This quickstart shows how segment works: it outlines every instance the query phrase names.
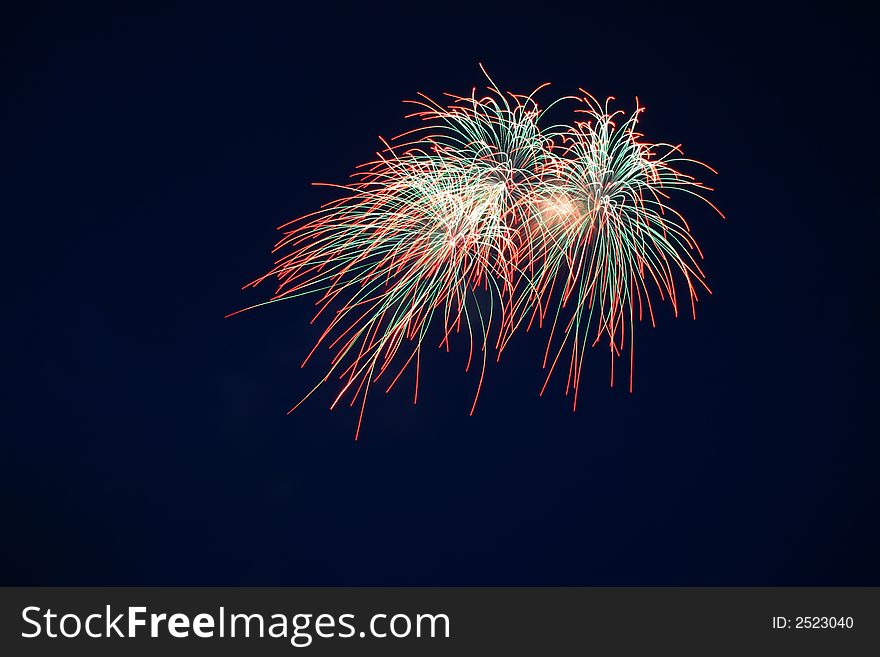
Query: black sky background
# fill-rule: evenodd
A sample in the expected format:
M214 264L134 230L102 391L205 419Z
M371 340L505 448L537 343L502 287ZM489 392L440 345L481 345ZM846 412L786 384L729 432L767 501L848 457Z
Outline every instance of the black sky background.
M424 16L338 11L315 17L289 7L243 12L228 5L140 10L40 6L3 20L3 244L5 277L2 469L3 584L543 585L880 584L876 421L876 79L867 18L837 3L833 10L746 8L737 3L726 9L588 7L577 14L543 5L519 16L506 12ZM553 94L574 93L580 86L631 109L636 95L647 108L641 126L651 140L683 143L687 154L716 167L714 200L729 220L685 202L714 294L700 300L697 322L662 311L658 328L638 327L634 394L607 385L607 353L591 352L577 414L557 385L539 399L543 335L520 335L488 377L474 418L466 415L477 378L463 374L465 350L431 353L422 364L419 405L411 405L412 376L390 395L371 396L360 442L353 442L356 411L326 411L334 391L322 390L290 417L284 413L323 374L318 367L298 368L316 335L307 301L280 304L228 320L224 314L262 299L271 289L239 291L270 266L276 226L330 198L311 181L339 182L377 150L378 138L405 130L403 98L469 90L482 82L479 61L504 88L524 93L549 80Z

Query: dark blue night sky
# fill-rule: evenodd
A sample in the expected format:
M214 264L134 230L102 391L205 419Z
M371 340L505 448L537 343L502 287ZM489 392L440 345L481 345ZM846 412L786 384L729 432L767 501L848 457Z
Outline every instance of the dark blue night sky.
M4 584L546 585L880 584L876 422L876 201L875 72L869 64L867 21L846 12L649 9L602 8L580 16L542 6L525 16L305 15L290 7L241 15L229 8L119 10L46 6L3 21L3 234L5 281L2 473ZM685 205L714 294L700 301L697 322L661 311L658 328L638 327L634 394L608 386L607 351L590 353L578 412L572 413L560 381L539 399L543 335L521 334L490 373L474 418L466 415L477 377L463 374L465 352L431 352L423 361L418 406L411 405L411 378L389 395L371 396L360 441L353 442L356 410L327 411L334 390L322 390L290 417L284 414L322 375L319 367L298 368L317 334L307 300L284 303L226 320L224 314L260 300L271 290L239 290L270 266L276 226L331 198L311 181L340 181L378 149L378 139L406 129L404 100L418 93L467 92L481 80L480 61L503 87L526 93L547 80L560 95L583 88L631 108L636 95L647 108L641 125L650 139L684 144L686 153L719 169L712 198L730 219L723 221L700 205Z

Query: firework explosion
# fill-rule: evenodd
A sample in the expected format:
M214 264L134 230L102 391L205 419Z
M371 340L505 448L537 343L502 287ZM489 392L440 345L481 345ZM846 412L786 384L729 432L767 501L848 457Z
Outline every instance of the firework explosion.
M386 142L375 160L359 167L348 185L333 185L343 193L317 211L279 227L284 233L273 252L280 255L273 269L248 286L275 278L278 287L268 303L309 295L317 300L314 320L325 319L324 330L303 364L323 345L332 353L329 370L305 398L334 376L342 385L330 408L345 400L360 407L356 439L370 387L378 384L388 392L409 368L415 369L414 403L418 397L421 352L432 326L441 327L439 346L448 350L452 334L465 334L469 346L465 371L476 365L480 371L471 414L482 387L490 350L497 359L518 327L549 326L542 395L554 371L567 368L565 391L576 403L586 347L606 342L611 356L611 385L615 359L629 349L629 387L632 389L633 323L646 317L654 324L653 296L670 302L677 316L683 293L693 314L700 288L709 292L697 260L703 258L683 216L669 205L670 192L685 192L700 197L709 188L675 167L700 163L683 157L678 146L645 143L636 129L641 107L628 116L589 96L563 98L542 110L532 95L505 94L491 80L486 95L452 96L446 106L421 95L409 117L422 121L415 129ZM577 103L574 125L544 125L546 110L562 101Z

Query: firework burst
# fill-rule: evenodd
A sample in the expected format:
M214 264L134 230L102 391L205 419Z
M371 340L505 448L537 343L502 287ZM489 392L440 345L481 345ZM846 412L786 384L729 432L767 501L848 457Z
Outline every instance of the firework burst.
M688 161L677 146L644 144L636 130L640 107L628 118L585 94L579 100L579 119L572 125L547 124L546 109L540 109L534 95L505 94L491 81L486 95L452 96L444 106L421 94L410 117L422 121L416 128L386 142L374 161L361 166L347 185L334 185L342 194L316 212L283 225L274 268L249 286L276 279L276 293L262 305L309 294L316 300L314 321L324 318L324 329L305 362L322 344L331 350L331 366L312 391L335 376L341 384L331 409L344 399L359 406L358 435L369 390L376 384L389 391L408 368L415 368L414 402L418 396L421 353L433 324L442 327L439 346L449 350L451 335L463 332L469 345L465 370L478 361L480 373L471 410L472 414L482 386L491 349L499 356L519 326L550 325L544 366L548 371L544 386L561 361L568 360L567 390L576 397L587 347L606 340L614 362L629 343L631 388L633 323L645 315L654 321L651 293L670 301L677 314L680 302L675 281L682 281L692 310L700 288L708 290L697 261L702 257L684 218L669 205L669 192L682 191L701 197L708 188L673 168Z
M653 326L655 322L652 294L671 303L677 317L681 303L678 287L682 287L694 318L699 289L710 292L698 262L703 257L684 217L669 204L670 194L686 192L708 203L701 193L711 189L675 168L683 164L706 165L684 157L679 146L644 143L636 125L643 109L637 105L631 115L609 109L610 98L603 106L583 90L582 107L576 110L586 116L563 135L562 168L550 212L541 215L543 255L539 295L549 298L549 290L557 283L561 289L553 319L544 364L548 373L544 388L565 350L569 348L566 393L573 390L574 406L587 347L606 341L611 355L611 385L614 381L614 359L621 355L629 342L630 369L629 384L632 391L632 369L634 349L634 322L647 316ZM549 304L536 304L539 310Z

